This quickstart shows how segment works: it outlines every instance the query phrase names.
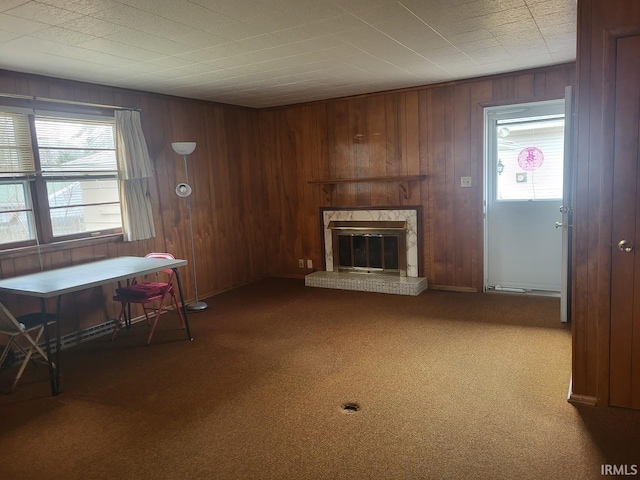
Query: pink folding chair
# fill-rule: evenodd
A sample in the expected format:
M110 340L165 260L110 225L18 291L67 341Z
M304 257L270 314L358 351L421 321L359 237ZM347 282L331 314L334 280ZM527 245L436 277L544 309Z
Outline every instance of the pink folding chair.
M112 299L121 303L122 307L114 328L112 336L112 341L122 324L127 322L127 309L130 304L138 304L142 306L147 323L151 328L146 344L150 344L159 319L162 312L170 311L166 302L170 299L174 308L178 313L182 328L186 328L182 309L178 302L173 282L175 272L170 268L157 273L165 276L164 281L150 282L138 282L135 278L130 285L116 289L116 294ZM174 259L175 257L168 253L149 253L145 258L153 258ZM153 312L154 317L152 325L149 313Z

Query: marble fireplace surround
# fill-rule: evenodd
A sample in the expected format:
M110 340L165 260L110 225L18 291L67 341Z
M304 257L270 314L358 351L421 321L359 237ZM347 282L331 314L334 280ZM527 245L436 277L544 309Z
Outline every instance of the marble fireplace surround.
M332 233L328 226L331 221L406 221L406 243L407 277L418 277L418 208L392 209L372 209L355 209L351 210L343 209L338 209L332 210L328 209L322 210L322 219L324 231L325 265L326 271L333 271L333 256Z

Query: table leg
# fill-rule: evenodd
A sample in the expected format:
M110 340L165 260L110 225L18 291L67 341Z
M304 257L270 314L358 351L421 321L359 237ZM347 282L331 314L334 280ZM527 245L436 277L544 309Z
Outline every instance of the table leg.
M176 267L172 269L174 271L178 287L180 297L180 301L182 305L183 316L185 321L185 325L187 333L188 339L193 342L193 338L191 335L187 316L187 312L186 303L184 299L183 292L180 277Z
M62 295L58 295L56 303L56 315L55 319L56 335L56 360L55 364L56 382L56 394L60 393L61 386L60 365L61 365L60 358L60 353L62 349L61 340L61 331L59 322L61 317L61 303Z
M51 395L54 396L58 395L58 391L56 379L56 375L54 371L50 340L50 333L47 324L47 320L46 303L44 298L40 299L41 304L41 308L42 322L44 326L44 331L46 350L47 355L51 389ZM55 367L59 369L59 363ZM57 318L56 320L56 328L57 326Z

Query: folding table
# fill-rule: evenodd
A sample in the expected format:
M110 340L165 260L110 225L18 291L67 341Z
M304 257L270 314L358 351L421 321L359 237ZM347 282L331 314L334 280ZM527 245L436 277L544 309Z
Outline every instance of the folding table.
M49 371L52 396L60 394L60 350L61 350L59 321L60 305L62 295L84 290L157 272L169 268L174 270L183 311L188 340L193 340L190 332L182 287L177 268L187 265L187 261L182 259L168 259L124 256L34 273L0 280L0 292L39 298L43 321L46 321L46 299L57 297L56 334L57 343L55 363L56 367L54 371L49 332L45 329L46 349L49 361Z

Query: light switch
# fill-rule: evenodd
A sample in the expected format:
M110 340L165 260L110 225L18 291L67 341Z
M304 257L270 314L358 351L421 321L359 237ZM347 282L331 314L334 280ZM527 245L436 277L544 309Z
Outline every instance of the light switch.
M470 176L465 176L467 177L461 177L461 187L463 187L467 188L472 186L472 181Z

